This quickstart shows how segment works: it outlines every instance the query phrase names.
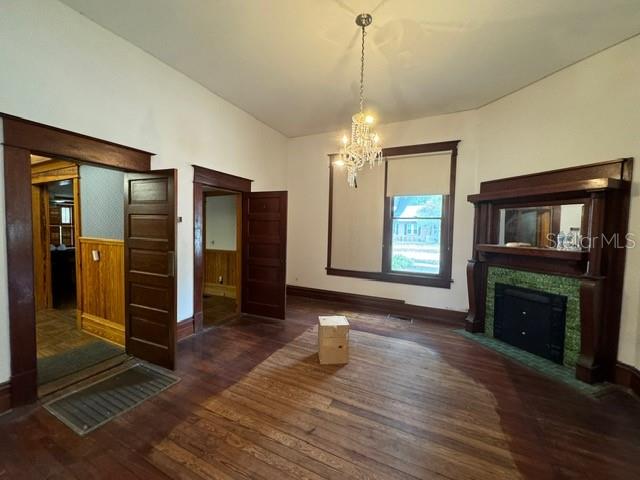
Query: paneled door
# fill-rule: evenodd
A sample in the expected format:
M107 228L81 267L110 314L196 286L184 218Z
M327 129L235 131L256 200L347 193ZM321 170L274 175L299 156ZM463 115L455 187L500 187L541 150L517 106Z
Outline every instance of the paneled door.
M255 192L243 194L243 221L242 232L243 236L242 297L242 311L245 313L278 318L285 318L286 296L286 247L287 225L287 191L275 191L273 192Z
M177 318L176 305L176 258L175 254L176 236L176 170L163 170L146 173L128 173L125 177L125 298L126 344L127 353L167 368L174 368Z

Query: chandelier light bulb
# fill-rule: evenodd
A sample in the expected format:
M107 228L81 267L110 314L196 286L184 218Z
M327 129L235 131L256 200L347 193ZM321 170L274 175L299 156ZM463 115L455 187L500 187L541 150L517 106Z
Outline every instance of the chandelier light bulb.
M365 118L365 122L370 125L372 125L375 121L374 117L371 115L367 115Z

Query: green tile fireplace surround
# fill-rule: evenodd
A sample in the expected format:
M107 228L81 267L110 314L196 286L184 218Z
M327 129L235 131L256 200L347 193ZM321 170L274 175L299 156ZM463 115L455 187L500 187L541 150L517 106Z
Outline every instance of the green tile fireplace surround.
M495 285L498 283L530 289L567 297L566 312L565 335L563 363L566 367L575 368L576 362L580 353L581 334L580 329L580 283L577 278L531 272L500 267L490 266L487 273L485 322L484 334L493 339L494 317Z

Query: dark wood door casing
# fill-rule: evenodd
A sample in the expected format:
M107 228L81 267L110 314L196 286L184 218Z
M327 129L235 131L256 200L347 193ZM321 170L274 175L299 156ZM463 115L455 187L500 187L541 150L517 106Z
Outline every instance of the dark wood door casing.
M238 193L250 192L252 180L194 165L194 238L194 295L193 302L194 306L193 325L193 333L199 333L203 328L203 301L204 279L205 233L205 215L204 204L205 190L212 187Z
M126 347L129 354L168 368L174 368L177 321L176 285L176 170L163 170L142 174L126 174L125 179L125 303Z
M15 407L33 402L37 399L37 365L34 290L31 194L31 166L30 157L32 153L50 156L55 156L132 171L149 171L152 153L146 152L1 113L3 132L6 235L7 241L7 261L11 363L11 405Z
M287 191L276 191L274 192L254 192L243 195L243 246L242 289L244 293L242 299L242 312L251 314L284 319L286 306L286 251L287 229Z

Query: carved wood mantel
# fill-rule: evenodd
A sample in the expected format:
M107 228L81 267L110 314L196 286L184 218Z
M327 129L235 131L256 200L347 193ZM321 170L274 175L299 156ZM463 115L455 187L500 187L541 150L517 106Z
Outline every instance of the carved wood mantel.
M580 353L576 366L576 378L589 383L613 379L617 354L626 249L624 243L627 234L633 158L625 158L612 161L495 180L481 183L480 193L467 197L475 206L473 254L467 265L469 312L466 319L466 329L471 332L484 332L488 267L497 266L527 271L573 277L580 280L580 322L581 326ZM561 203L584 203L585 217L582 234L592 239L588 247L580 251L563 251L550 248L520 247L507 247L499 244L500 208L525 207ZM618 244L603 242L602 238L612 239L618 237Z

